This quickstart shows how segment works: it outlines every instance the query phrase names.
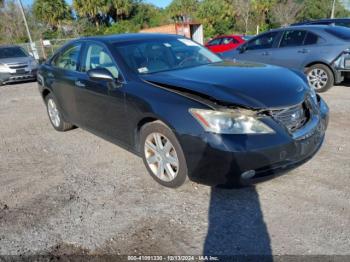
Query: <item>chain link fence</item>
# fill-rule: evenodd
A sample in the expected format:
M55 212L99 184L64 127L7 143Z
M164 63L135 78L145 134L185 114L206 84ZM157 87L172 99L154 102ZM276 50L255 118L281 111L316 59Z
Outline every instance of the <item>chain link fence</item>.
M38 56L38 60L41 61L45 60L51 56L56 50L66 43L72 40L74 40L74 38L69 38L65 39L57 39L43 40L35 41L35 47L37 51ZM35 58L35 54L33 54L30 44L31 43L22 43L18 44L15 44L25 49L28 53L33 55Z

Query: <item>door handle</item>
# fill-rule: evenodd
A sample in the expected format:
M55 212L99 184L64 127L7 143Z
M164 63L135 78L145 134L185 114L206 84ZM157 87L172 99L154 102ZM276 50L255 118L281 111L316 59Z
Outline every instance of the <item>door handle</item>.
M303 53L304 54L309 52L309 50L307 49L302 49L297 51L299 52L297 53Z
M78 87L85 87L86 85L85 84L78 80L79 81L75 81L75 85Z

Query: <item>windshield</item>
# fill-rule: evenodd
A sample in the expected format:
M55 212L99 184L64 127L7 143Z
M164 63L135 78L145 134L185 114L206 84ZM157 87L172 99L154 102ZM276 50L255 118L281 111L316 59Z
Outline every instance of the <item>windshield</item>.
M0 59L9 58L25 57L29 56L19 47L3 47L5 48L0 48Z
M219 57L200 45L186 38L178 38L176 39L173 38L169 39L162 39L143 41L134 41L126 43L116 43L116 48L128 66L138 74L145 74L171 70L197 66L212 63L220 62L222 61Z

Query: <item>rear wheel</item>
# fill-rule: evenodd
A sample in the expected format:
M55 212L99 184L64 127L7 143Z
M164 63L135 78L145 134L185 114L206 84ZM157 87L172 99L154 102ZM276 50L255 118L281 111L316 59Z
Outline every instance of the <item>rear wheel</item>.
M52 125L57 131L65 131L69 130L73 128L73 125L65 120L62 115L59 108L56 100L52 94L48 94L45 98L46 105L49 118Z
M156 181L164 186L174 188L181 186L186 181L187 175L187 165L183 151L176 137L169 127L160 121L155 121L142 127L140 135L142 148L142 154L144 163L149 173Z
M334 84L334 76L330 68L325 65L321 64L316 64L306 69L306 73L308 81L310 86L316 90L314 91L320 92L324 92L330 89Z

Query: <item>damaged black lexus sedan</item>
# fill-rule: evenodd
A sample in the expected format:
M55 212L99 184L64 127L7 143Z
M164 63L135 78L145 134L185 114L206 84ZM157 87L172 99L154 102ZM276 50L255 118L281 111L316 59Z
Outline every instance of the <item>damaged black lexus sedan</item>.
M261 64L225 62L205 48L190 40L177 35L141 34L121 35L78 39L65 45L50 59L40 67L38 75L39 90L45 102L50 121L56 130L65 131L77 126L87 130L141 156L150 175L160 184L170 187L178 187L188 179L202 184L238 186L250 184L297 167L314 156L322 144L328 123L328 106L308 85L302 73L279 67Z

